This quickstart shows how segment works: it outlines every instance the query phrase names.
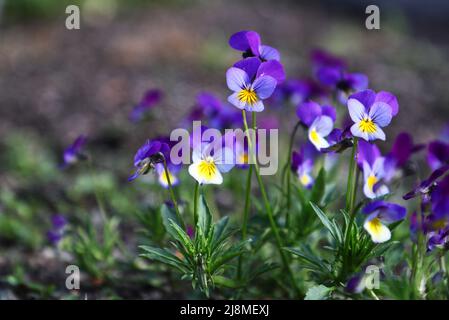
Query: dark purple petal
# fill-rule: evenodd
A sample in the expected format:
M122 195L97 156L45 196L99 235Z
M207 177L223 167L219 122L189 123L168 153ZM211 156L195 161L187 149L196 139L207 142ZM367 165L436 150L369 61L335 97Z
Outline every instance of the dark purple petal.
M296 151L293 151L292 155L291 164L291 169L294 173L295 172L297 171L299 166L301 165L303 161L303 157L302 154Z
M297 117L298 117L300 121L308 127L312 124L315 119L322 114L322 111L321 106L317 103L313 101L308 101L310 102L304 102L299 105L296 110Z
M258 33L254 31L249 31L246 33L246 37L248 41L249 47L254 56L259 56L259 53L260 55L259 49L261 45L261 41L260 37Z
M366 111L369 111L369 109L374 102L376 97L376 93L372 90L368 89L353 94L349 96L348 100L351 99L355 99L357 100L365 106Z
M258 57L250 57L246 58L239 61L234 64L234 67L244 70L247 74L250 80L254 79L261 63Z
M445 165L432 172L432 174L425 180L420 183L420 185L413 190L403 196L403 200L408 200L415 197L420 194L426 194L430 192L430 188L436 181L439 178L446 173L449 169L449 165Z
M241 51L246 51L251 48L250 47L248 41L247 35L248 31L244 30L236 33L231 36L229 40L229 45L234 49Z
M311 59L314 66L318 68L319 67L334 67L343 68L347 65L346 64L343 59L341 59L331 54L330 53L320 49L316 49L312 51L311 55Z
M449 175L440 181L432 192L431 195L432 211L436 218L436 219L449 218Z
M339 68L334 68L324 67L326 68L321 68L318 70L316 75L319 82L326 86L336 86L342 77L342 70Z
M358 147L357 162L360 167L364 166L363 165L364 160L365 161L372 167L374 163L377 158L381 157L381 153L378 147L374 144L361 139L359 141Z
M285 72L282 64L278 61L274 60L270 60L262 63L259 68L258 67L256 78L268 75L276 79L277 83L282 83L285 79Z
M380 201L373 201L365 206L362 210L364 214L371 214L375 212L378 212L377 216L382 222L389 223L395 222L404 219L406 216L406 210L404 207L397 204Z
M64 216L63 216L59 214L56 214L51 217L51 220L53 228L57 229L61 229L65 227L67 223L67 221Z
M335 108L332 106L324 105L326 106L322 106L322 115L325 115L330 117L335 123L336 119L337 116Z
M428 149L427 161L432 170L436 170L437 169L443 165L449 163L449 144L439 141L434 141L429 144Z
M53 245L57 245L62 239L63 235L61 232L57 231L55 231L51 230L47 232L47 238L49 242Z
M367 89L369 81L367 76L365 74L359 73L352 73L346 75L346 80L350 89L355 91L359 91Z
M261 45L260 56L260 58L266 61L273 60L281 61L280 60L280 55L278 50L272 47L264 45Z

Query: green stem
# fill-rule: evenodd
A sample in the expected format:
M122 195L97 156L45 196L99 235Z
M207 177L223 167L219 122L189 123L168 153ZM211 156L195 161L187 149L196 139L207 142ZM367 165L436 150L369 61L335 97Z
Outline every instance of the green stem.
M183 230L187 230L183 219L180 213L177 201L174 192L172 184L165 157L163 157L164 174L166 175L167 183L168 183L170 196L174 206L176 215L179 222L180 223Z
M242 226L242 241L246 240L247 236L247 227L249 215L250 205L251 183L252 177L253 165L250 164L249 166L246 184L246 187L245 200L243 217ZM243 261L243 257L241 254L239 257L237 278L240 279L241 277L242 267Z
M95 175L91 158L89 156L89 159L87 160L90 173L90 177L92 180L92 184L94 188L94 193L95 197L103 222L106 223L107 219L106 212L104 208L104 204L103 202L96 183L95 182Z
M289 219L291 204L291 185L290 181L291 177L291 171L290 167L291 167L292 152L294 140L297 131L299 127L301 122L299 121L298 121L294 128L290 137L289 147L288 152L288 159L286 164L284 168L285 168L287 176L286 178L287 182L287 200L286 221L286 226L288 229L289 225Z
M286 255L283 249L283 245L281 237L273 215L272 209L266 193L266 191L259 171L260 171L256 156L253 151L251 138L249 134L248 125L246 117L246 111L242 109L242 113L245 131L248 133L248 143L250 151L251 151L252 159L255 168L255 172L266 211L270 224L273 233L275 238L276 245L280 254L283 265L297 293L299 294L299 289L297 286L293 273L291 269ZM252 115L253 119L253 125L255 128L256 120L256 115L253 111Z
M357 160L356 162L358 143L358 138L354 137L353 147L352 150L350 162L347 185L346 202L345 210L350 216L350 220L347 229L346 240L347 240L353 223L355 218L355 213L354 209L356 194L356 189L357 179L358 175L356 171L358 170L357 165Z
M194 197L194 222L195 228L196 228L198 220L198 212L199 194L199 188L200 184L198 182L195 184Z

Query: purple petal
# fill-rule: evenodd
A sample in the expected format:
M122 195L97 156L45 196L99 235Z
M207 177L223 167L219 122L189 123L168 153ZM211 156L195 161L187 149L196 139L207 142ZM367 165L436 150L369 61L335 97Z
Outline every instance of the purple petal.
M357 91L365 90L368 86L369 81L367 76L365 74L359 73L352 73L347 75L347 80L350 84L351 89Z
M254 55L257 56L260 54L259 49L261 45L261 41L260 37L258 33L254 31L249 31L246 33L246 37L248 41L249 47Z
M364 141L365 140L360 140L358 146L358 150L357 161L360 167L363 163L365 161L371 166L373 166L376 159L380 157L381 155L379 148L374 144Z
M404 207L397 204L380 201L373 201L365 206L363 209L363 213L367 214L371 214L377 211L378 212L377 216L381 221L386 223L390 223L404 219L406 215L406 210Z
M255 77L261 77L267 75L272 77L276 79L277 83L282 83L285 79L285 73L284 69L282 65L279 61L273 60L269 60L271 61L264 62L262 63L257 71L257 76Z
M322 114L322 110L320 105L317 103L313 101L308 101L310 102L305 102L300 104L296 109L296 113L300 121L306 125L308 128L316 118Z
M246 51L251 48L250 47L248 41L247 35L248 31L244 30L243 30L232 35L229 40L229 45L233 48L240 51Z
M375 102L383 102L387 104L391 107L392 111L392 116L394 116L398 113L399 109L399 106L397 98L392 93L384 91L381 91L377 93L375 98Z
M350 98L347 103L349 114L353 122L357 123L358 122L363 119L366 113L366 108L360 101L356 99Z
M438 168L447 163L449 163L449 144L439 141L434 141L429 144L428 148L428 152L427 159L429 166L434 170L438 169Z
M275 60L280 61L280 55L278 50L272 47L265 45L261 45L260 50L260 56L263 60L267 61L271 60Z
M339 68L335 68L323 67L325 68L320 68L317 72L317 78L323 85L328 86L335 86L341 78L342 76L342 70Z
M369 90L364 90L353 94L349 96L348 100L352 99L356 99L357 100L364 106L366 110L370 110L369 109L374 102L376 97L376 93L372 90L368 89Z
M387 104L383 102L375 102L370 109L369 114L370 117L375 124L381 127L385 127L386 126L391 122L392 116L392 111L391 107Z
M334 123L336 120L336 118L337 116L335 108L331 106L322 106L322 115L324 115L329 116L332 120Z
M260 59L256 57L249 57L251 58L246 58L239 61L234 64L234 67L244 70L247 74L250 80L254 78L261 64Z
M256 79L252 86L256 93L259 99L263 100L268 98L271 96L275 89L277 84L276 80L272 77L267 75L263 76L261 76Z

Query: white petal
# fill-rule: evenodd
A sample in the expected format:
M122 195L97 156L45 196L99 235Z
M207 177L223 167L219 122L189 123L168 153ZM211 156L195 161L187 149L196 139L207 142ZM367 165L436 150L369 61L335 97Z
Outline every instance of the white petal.
M359 122L356 122L355 124L351 126L351 129L350 129L353 136L362 138L367 141L369 141L368 134L361 131L359 127Z
M359 101L355 99L349 99L347 103L349 112L351 118L354 122L358 122L363 119L364 116L366 112L365 109L364 105Z
M384 225L379 222L377 218L370 220L367 219L364 224L364 229L369 233L371 237L373 242L378 243L382 243L388 241L391 237L391 233L389 229Z

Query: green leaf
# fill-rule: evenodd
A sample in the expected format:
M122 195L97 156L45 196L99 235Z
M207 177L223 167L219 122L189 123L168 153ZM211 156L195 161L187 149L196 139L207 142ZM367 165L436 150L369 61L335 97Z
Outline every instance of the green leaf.
M185 231L177 224L173 221L174 220L169 219L170 224L173 229L173 237L182 244L190 255L193 255L195 251L192 241Z
M329 288L323 285L320 285L309 288L306 294L305 300L326 300L330 297L329 296L333 290L333 288Z
M321 168L313 186L313 187L310 200L311 200L311 202L319 204L324 196L326 183L326 173L324 168Z
M179 225L179 221L177 219L176 215L172 209L170 208L165 204L163 204L160 208L160 213L162 217L162 221L165 228L168 234L169 234L173 237L176 237L176 234L170 222L171 221L175 222L175 224Z
M201 194L199 199L198 214L198 219L197 226L199 230L202 230L202 234L206 237L208 236L211 226L212 216L210 212L209 208L203 195Z
M339 242L340 238L341 238L340 234L341 232L336 224L332 222L331 221L318 206L317 207L314 203L310 202L310 204L317 215L325 227L331 234L335 241Z
M145 257L151 260L155 260L173 267L184 273L188 271L187 270L182 260L181 260L169 251L165 249L156 248L148 246L138 246L147 253L140 254L140 256Z

